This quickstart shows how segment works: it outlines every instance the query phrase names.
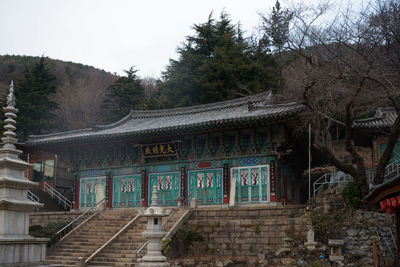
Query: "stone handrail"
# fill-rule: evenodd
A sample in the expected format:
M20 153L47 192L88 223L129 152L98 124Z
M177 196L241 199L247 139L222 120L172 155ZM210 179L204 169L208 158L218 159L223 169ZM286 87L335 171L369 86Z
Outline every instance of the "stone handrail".
M190 200L191 194L190 194L181 202L180 202L179 206L173 210L167 219L163 222L162 227L163 228L171 219L178 211L179 210L185 206L189 206L188 200L189 202ZM136 259L138 255L146 246L147 246L148 242L147 240L136 252ZM183 217L188 213L185 213L182 217ZM176 225L175 223L173 227ZM167 236L169 236L168 234L167 232ZM180 221L179 219L178 221Z
M62 241L74 231L79 228L88 221L98 214L98 212L94 210L98 207L99 203L100 204L106 200L106 198L104 198L98 202L92 207L80 215L65 226L61 229L54 235L52 236L51 240L57 240L58 236L62 236L61 237L59 241ZM79 220L83 219L85 216L89 215L90 212L96 212L90 216L81 223L75 227L75 223Z
M137 220L140 216L140 214L138 214L124 226L113 236L100 247L94 252L85 260L85 264L86 264L91 260L99 253L110 243L116 238L123 232L132 224L137 221Z
M187 218L191 215L193 211L189 209L187 209L182 215L175 223L170 229L167 233L163 240L170 237L170 236L174 235L179 228Z

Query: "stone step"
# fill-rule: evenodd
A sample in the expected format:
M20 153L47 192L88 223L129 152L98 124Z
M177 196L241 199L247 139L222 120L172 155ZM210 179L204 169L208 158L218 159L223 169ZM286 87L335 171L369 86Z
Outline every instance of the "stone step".
M87 266L94 266L98 267L107 266L116 266L120 267L127 266L135 266L136 263L134 261L121 263L119 261L118 263L116 262L98 261L88 262Z

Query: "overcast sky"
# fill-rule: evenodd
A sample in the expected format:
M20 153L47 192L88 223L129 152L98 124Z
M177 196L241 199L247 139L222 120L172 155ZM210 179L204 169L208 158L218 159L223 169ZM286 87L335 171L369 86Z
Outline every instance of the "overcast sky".
M0 54L39 56L43 55L53 58L90 65L111 72L122 74L122 70L134 65L139 69L141 76L158 76L168 63L169 58L177 58L176 49L179 44L185 40L185 36L193 34L192 25L205 22L212 10L217 17L223 9L231 15L233 23L241 22L242 28L250 34L260 22L257 12L270 11L276 0L120 0L0 0Z

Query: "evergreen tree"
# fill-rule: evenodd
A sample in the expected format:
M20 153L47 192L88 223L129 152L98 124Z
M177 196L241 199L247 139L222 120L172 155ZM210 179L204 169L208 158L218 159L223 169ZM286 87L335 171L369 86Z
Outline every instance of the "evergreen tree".
M18 114L18 119L17 134L20 141L25 141L30 134L39 134L49 132L55 127L55 122L54 124L55 115L51 112L58 108L58 104L51 100L51 96L56 92L56 77L51 73L46 64L44 57L41 57L39 62L35 63L32 68L25 67L22 77L18 79L15 86L16 106L19 110Z
M223 12L218 20L213 19L211 13L206 23L194 25L195 35L186 37L186 42L178 48L179 60L171 60L169 65L163 75L163 82L160 86L160 106L169 107L186 106L220 101L265 91L275 87L274 72L274 63L271 57L250 44L244 37L239 25L233 25L228 15Z
M282 53L285 49L289 36L289 24L293 17L293 13L287 9L282 9L279 1L277 1L271 12L268 16L261 15L262 23L262 37L259 43L266 46L269 46L278 58L279 64L279 87L282 88L282 72L284 61Z
M271 14L267 16L261 16L262 22L263 38L269 40L264 42L270 44L275 51L275 52L280 53L284 50L284 47L288 40L289 34L289 24L293 17L293 13L286 9L282 9L278 0L272 10Z
M145 99L144 90L141 80L137 75L137 71L132 67L128 70L123 70L127 75L121 77L113 84L107 88L107 95L103 103L105 113L105 122L112 122L120 119L125 116L129 113L131 109L139 109L143 107L143 103Z

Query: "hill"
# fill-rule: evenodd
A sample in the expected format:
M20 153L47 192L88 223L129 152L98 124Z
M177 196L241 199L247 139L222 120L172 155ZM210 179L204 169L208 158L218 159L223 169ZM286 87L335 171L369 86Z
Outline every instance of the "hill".
M52 72L57 78L57 93L53 96L53 100L59 104L59 109L56 113L59 121L60 128L54 130L71 130L89 127L102 122L101 115L101 105L106 94L105 90L110 85L119 77L103 70L81 64L46 58L47 65ZM40 59L39 57L22 56L6 55L0 56L0 96L5 95L8 90L11 79L17 82L26 67L30 67Z

